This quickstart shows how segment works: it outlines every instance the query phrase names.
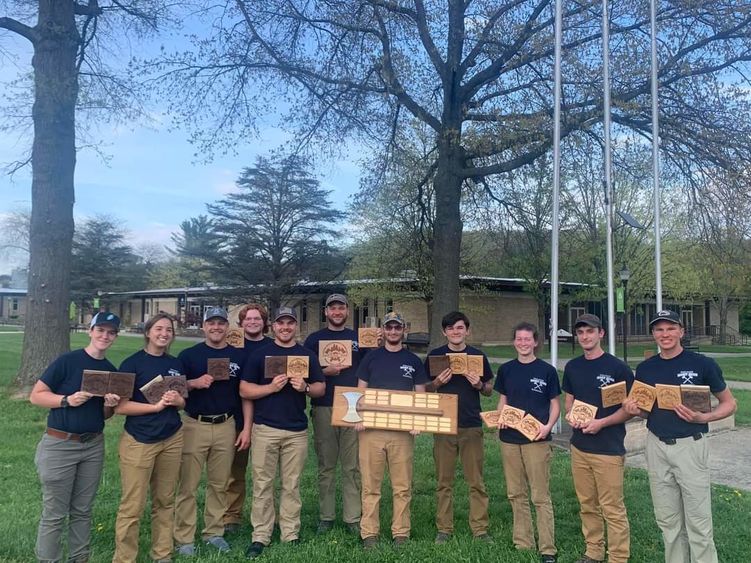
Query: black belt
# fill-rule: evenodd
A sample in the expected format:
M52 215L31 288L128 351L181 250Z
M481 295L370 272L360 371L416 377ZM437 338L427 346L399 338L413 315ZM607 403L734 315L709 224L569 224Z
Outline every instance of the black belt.
M187 413L190 417L202 422L206 423L215 424L223 423L231 418L234 414L228 413L216 415L206 415Z
M665 438L659 437L660 441L668 445L675 445L678 439L683 439L681 438ZM692 437L694 441L702 440L703 435L702 433L696 433L692 435L684 438Z
M102 434L101 432L90 432L78 434L62 431L48 427L46 430L46 434L59 439L74 441L82 443L86 443L91 441Z

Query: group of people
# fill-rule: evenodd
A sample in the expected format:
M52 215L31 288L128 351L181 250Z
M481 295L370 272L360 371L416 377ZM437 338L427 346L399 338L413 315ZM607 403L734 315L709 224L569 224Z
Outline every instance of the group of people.
M127 416L119 447L122 494L116 522L114 562L136 562L140 519L151 491L151 560L170 562L174 553L188 557L196 554L197 493L204 466L206 477L202 543L221 553L231 549L225 537L241 528L248 463L252 477L251 540L246 557L258 558L270 544L276 523L282 543L300 542L300 483L308 451L308 396L318 466L319 534L335 527L337 466L341 474L342 520L346 530L361 537L364 550L378 546L382 481L388 470L393 500L391 534L395 548L410 541L414 432L331 425L335 386L456 394L458 398L458 434L432 437L436 476L436 544L447 543L454 533L453 491L458 457L469 492L469 527L476 541L489 542L488 496L483 477L484 448L480 397L499 392L498 410L509 404L532 415L543 424L532 439L500 422L498 431L507 493L513 515L513 546L539 553L542 563L557 561L553 507L550 494L551 432L559 418L561 389L557 370L534 355L540 340L535 325L520 322L512 331L516 358L500 366L495 382L487 356L468 344L470 320L463 312L450 312L441 321L446 344L429 352L428 356L461 353L482 356L482 373L452 374L450 367L431 377L428 363L403 347L405 320L395 311L384 315L378 349L360 349L356 332L346 326L349 310L347 296L333 293L325 301L326 326L298 344L296 310L280 307L270 319L262 304L245 305L237 318L246 338L242 349L226 344L230 320L225 308L209 307L203 318L204 341L182 351L176 358L168 353L176 332L171 316L157 314L144 325L144 348L126 359L118 370L137 374L131 399L109 394L99 397L80 390L83 370L117 371L104 356L118 334L120 321L114 313L100 312L91 321L89 345L55 359L35 385L30 401L51 411L35 457L43 498L35 555L40 562L62 561L66 517L68 561L88 562L92 508L104 461L103 422L115 413ZM575 399L597 406L597 418L581 425L572 418L571 465L586 549L578 563L625 562L630 557L630 536L623 491L625 421L636 415L648 419L647 459L655 516L662 533L667 563L718 561L713 539L706 438L707 423L733 414L736 404L715 361L682 348L683 327L677 314L660 310L649 325L661 352L637 366L635 378L647 383L708 385L720 403L708 414L686 408L641 410L634 400L603 408L600 388L623 380L629 388L635 377L628 366L601 348L604 331L599 318L588 313L577 318L574 329L584 354L566 363L563 379L567 420ZM140 389L158 376L183 375L187 377L188 398L168 390L156 404L150 404ZM309 376L265 375L268 356L307 356ZM351 365L318 362L320 341L352 341ZM209 374L209 359L229 359L229 378ZM277 474L281 483L277 510L274 496ZM535 506L537 539L533 527L529 500Z

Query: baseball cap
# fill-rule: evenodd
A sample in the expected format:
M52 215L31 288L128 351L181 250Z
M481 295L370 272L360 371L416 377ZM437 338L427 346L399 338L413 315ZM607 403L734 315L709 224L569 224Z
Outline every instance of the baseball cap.
M294 308L288 307L279 307L275 312L274 318L274 322L278 321L281 317L289 317L296 321L298 321L296 312Z
M221 307L215 306L207 309L204 314L203 321L205 322L214 318L220 318L226 321L229 321L229 317L228 313L225 309Z
M99 312L92 318L90 324L90 329L96 326L105 325L111 325L117 330L119 330L120 320L118 316L113 313L109 312Z
M393 311L386 314L383 318L382 322L382 326L384 326L390 322L394 322L404 326L405 322L401 315Z
M669 322L683 326L682 320L677 312L668 310L659 310L656 314L652 319L649 324L650 328L656 323L660 321L665 321Z
M601 320L598 316L589 313L585 313L577 317L574 324L575 329L580 326L583 325L589 326L595 328L602 328L602 324Z
M348 306L348 301L346 296L342 294L332 294L327 298L325 302L325 307L332 303L341 303Z

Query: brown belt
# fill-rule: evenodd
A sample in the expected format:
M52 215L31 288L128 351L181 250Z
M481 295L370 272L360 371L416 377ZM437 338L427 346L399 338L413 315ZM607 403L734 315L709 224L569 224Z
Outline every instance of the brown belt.
M101 432L93 432L78 434L65 432L52 428L47 427L46 430L46 434L62 440L69 440L84 443L91 441L102 434Z

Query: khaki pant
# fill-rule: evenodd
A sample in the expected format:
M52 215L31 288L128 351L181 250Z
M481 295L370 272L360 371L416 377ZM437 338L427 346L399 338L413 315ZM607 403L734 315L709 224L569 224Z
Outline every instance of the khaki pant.
M449 534L453 533L453 485L455 478L457 455L461 458L463 474L469 488L469 524L473 535L477 536L487 533L489 521L488 514L488 497L483 479L483 466L484 452L482 427L474 428L459 428L457 436L435 434L433 451L436 469L437 487L437 510L436 523L438 531Z
M224 524L238 524L242 522L243 510L246 497L246 476L250 450L245 448L245 450L235 451L232 464L230 478L228 484L226 495L227 510L223 518Z
M585 555L592 559L604 561L606 557L605 544L605 522L607 522L607 537L608 541L607 558L610 563L627 563L630 553L629 524L623 498L623 486L624 456L616 455L603 455L587 453L571 446L571 459L573 480L580 507L582 531L586 545Z
M353 428L331 426L332 407L315 406L311 409L314 432L314 442L318 463L319 515L320 521L334 521L336 517L335 499L336 495L336 468L338 462L341 466L343 522L348 523L359 522L361 515L361 479L359 465L357 431Z
M134 563L137 559L139 539L139 523L145 507L148 490L151 490L151 560L170 559L173 550L172 529L175 491L179 473L183 442L183 432L181 428L172 436L160 442L148 444L138 442L126 430L122 433L119 445L121 484L121 500L117 515L115 530L115 551L112 563Z
M193 543L197 525L197 515L196 496L204 465L206 465L207 481L205 498L203 539L215 536L222 536L224 532L223 517L226 510L226 490L234 454L235 422L233 418L218 424L200 422L186 415L183 419L184 441L180 474L180 481L176 501L174 532L175 542L180 545Z
M410 510L412 488L414 437L407 432L383 430L364 430L359 433L359 457L362 476L362 504L361 537L365 538L379 535L380 527L380 511L381 487L387 466L389 472L392 488L393 508L391 532L393 537L402 536L409 536L411 527Z
M274 505L274 483L278 466L280 473L281 488L279 503L279 524L282 542L288 542L299 538L301 506L300 481L307 455L308 443L307 431L296 432L278 429L266 425L254 424L252 431L252 447L251 458L253 477L253 498L251 514L251 523L253 527L252 542L259 542L265 545L270 543L276 517Z
M508 496L513 511L513 543L519 549L535 549L536 545L533 531L529 501L529 491L536 511L539 551L542 555L555 555L557 552L554 535L554 513L549 489L550 467L552 459L551 445L547 442L536 442L520 445L501 442L501 449Z
M679 439L675 445L664 444L652 433L648 432L646 447L646 458L648 467L651 493L656 521L663 535L666 563L716 563L718 559L713 539L713 526L711 508L711 488L708 462L709 454L706 437L696 441L691 437Z

